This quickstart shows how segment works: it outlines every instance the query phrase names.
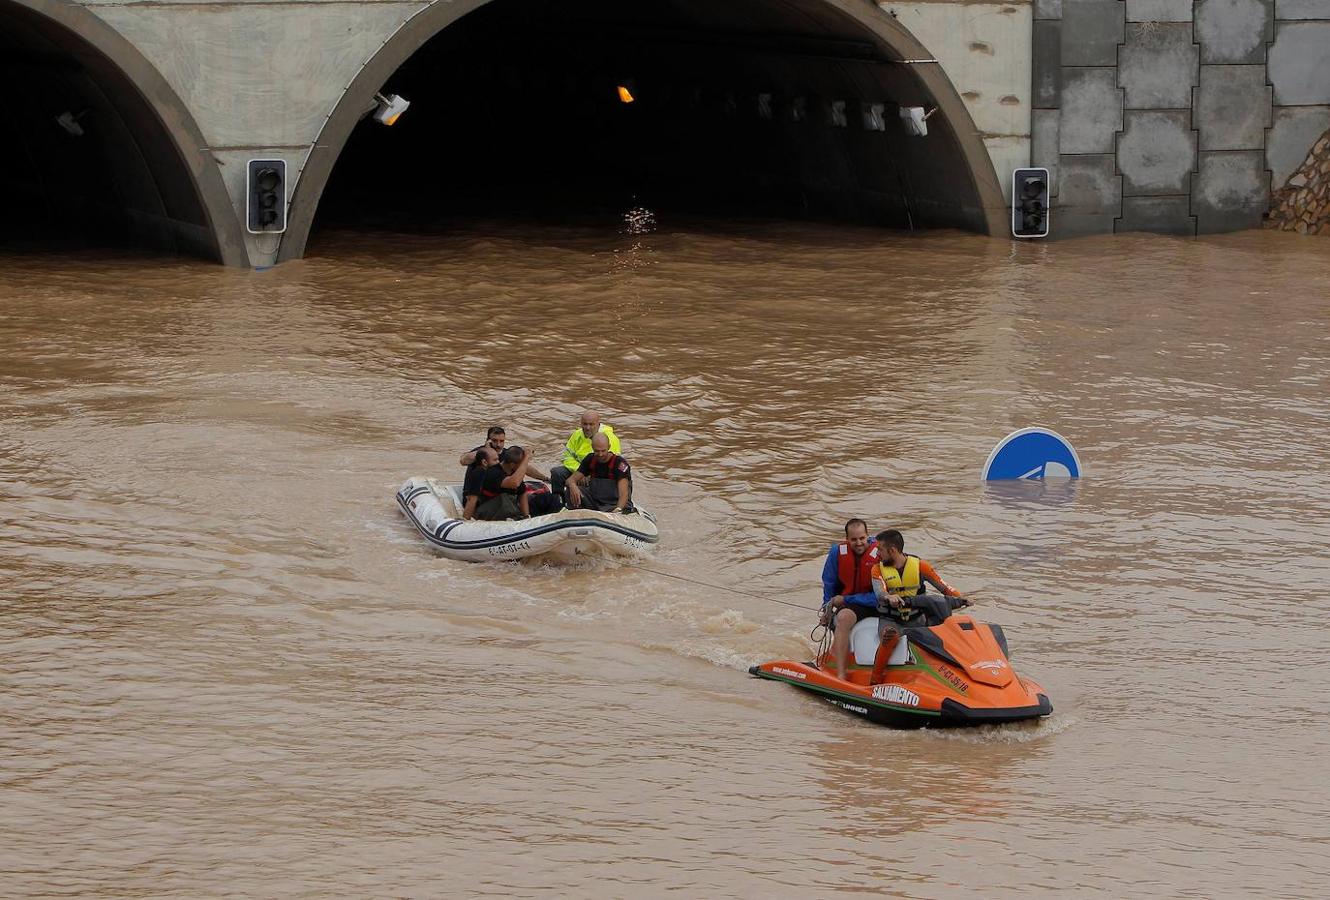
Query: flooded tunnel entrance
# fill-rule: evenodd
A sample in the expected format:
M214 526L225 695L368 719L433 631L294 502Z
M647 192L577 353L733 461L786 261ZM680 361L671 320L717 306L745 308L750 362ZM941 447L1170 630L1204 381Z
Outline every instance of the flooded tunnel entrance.
M526 0L495 0L449 22L415 22L415 28L430 29L396 67L380 60L381 78L360 97L346 140L318 207L318 223L331 227L415 227L459 215L530 215L556 218L645 207L717 215L758 214L867 222L894 228L956 228L987 233L1003 203L990 161L960 100L940 69L894 20L867 4L824 0L742 0L721 5L698 0L658 0L629 4L595 0L573 5ZM282 257L299 255L312 213L307 200L319 188L320 162L316 148L298 191L306 196L304 209L293 209L293 229ZM379 88L408 98L412 105L391 129L364 117L366 96ZM901 106L928 109L927 135L910 134L900 116Z
M0 0L0 72L10 89L0 96L0 117L6 124L4 140L0 140L0 189L5 199L6 215L0 218L0 249L122 248L194 256L241 266L247 259L220 175L201 149L206 145L181 102L142 56L96 16L74 3L42 2L39 11L12 0Z

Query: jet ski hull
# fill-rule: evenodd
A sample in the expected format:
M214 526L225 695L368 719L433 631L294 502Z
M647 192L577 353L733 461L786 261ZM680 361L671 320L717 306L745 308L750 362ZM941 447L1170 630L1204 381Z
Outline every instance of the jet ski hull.
M892 657L901 663L887 667L883 684L870 684L871 664L851 666L844 680L837 678L829 658L816 662L773 661L751 667L749 672L756 677L783 682L817 695L838 706L878 724L897 728L960 727L1007 723L1050 716L1053 705L1040 685L1010 669L1001 632L965 616L953 616L937 627L908 629L905 648ZM877 628L871 619L859 624Z

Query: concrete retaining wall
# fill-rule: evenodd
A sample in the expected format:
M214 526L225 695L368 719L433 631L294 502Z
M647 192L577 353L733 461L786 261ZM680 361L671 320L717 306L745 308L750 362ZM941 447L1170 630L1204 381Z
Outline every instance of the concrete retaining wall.
M970 113L992 161L1006 199L1010 203L1011 171L1027 165L1031 151L1031 46L1032 0L916 0L912 2L877 1L877 5L907 28L941 64Z
M1330 124L1330 0L1034 0L1032 162L1054 171L1053 232L1060 236L1127 231L1192 234L1258 227L1269 208L1272 188L1280 189L1304 160L1310 147Z

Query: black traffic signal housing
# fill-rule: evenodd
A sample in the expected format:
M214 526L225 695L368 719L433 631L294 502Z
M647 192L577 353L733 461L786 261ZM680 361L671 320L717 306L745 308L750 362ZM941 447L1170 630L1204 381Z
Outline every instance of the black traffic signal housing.
M283 233L286 229L287 195L285 161L280 159L253 159L248 162L247 175L247 228L250 233Z
M1015 237L1028 238L1046 237L1049 233L1049 171L1045 168L1022 168L1014 170L1012 189L1012 232Z

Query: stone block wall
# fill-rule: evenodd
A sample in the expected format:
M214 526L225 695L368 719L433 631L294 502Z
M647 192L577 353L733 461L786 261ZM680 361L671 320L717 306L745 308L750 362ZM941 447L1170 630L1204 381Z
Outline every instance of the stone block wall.
M1052 230L1058 237L1134 230L1186 235L1258 227L1270 208L1272 191L1279 191L1302 165L1312 144L1330 127L1330 0L1034 0L1031 165L1049 167L1054 188Z
M1286 185L1274 194L1267 227L1300 232L1306 234L1330 235L1330 129L1313 146L1304 163L1289 179Z

